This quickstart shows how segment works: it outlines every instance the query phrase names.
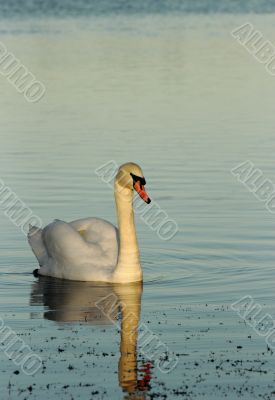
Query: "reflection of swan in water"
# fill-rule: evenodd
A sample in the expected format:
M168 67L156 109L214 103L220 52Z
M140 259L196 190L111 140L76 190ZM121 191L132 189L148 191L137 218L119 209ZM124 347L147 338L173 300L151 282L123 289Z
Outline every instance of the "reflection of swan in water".
M145 364L138 370L137 363L137 334L140 315L142 287L142 283L134 283L122 285L106 284L103 283L96 285L90 282L68 281L44 277L40 277L38 281L33 284L31 295L30 304L34 306L41 305L45 306L44 318L58 322L85 322L95 325L101 325L113 323L117 323L119 311L121 312L121 329L120 358L118 368L119 383L123 390L128 393L126 399L138 400L145 399L145 393L148 389L150 384L150 369L151 365L149 362ZM143 379L138 379L139 372L143 374ZM32 313L33 318L36 313Z

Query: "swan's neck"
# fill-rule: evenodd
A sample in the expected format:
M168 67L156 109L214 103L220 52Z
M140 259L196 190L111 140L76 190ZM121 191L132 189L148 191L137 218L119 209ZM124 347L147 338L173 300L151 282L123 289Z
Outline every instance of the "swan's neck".
M128 189L122 188L115 182L115 195L119 232L119 253L118 262L114 274L114 281L122 283L125 282L133 282L142 280L142 272L140 264L139 250L138 245L135 227L133 208L133 191Z

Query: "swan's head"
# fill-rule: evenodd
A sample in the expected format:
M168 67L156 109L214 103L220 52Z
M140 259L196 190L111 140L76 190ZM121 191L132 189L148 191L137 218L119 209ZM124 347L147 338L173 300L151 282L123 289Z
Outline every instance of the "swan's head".
M146 182L142 170L139 165L129 162L120 166L115 179L116 184L123 188L131 190L135 190L144 201L148 204L152 201L150 199L145 189Z

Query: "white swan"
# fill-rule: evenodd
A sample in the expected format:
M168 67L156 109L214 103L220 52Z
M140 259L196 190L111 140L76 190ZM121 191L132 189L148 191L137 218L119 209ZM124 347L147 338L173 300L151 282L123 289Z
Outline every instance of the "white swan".
M147 203L151 201L144 188L145 182L142 170L137 164L131 163L121 165L115 178L114 189L119 230L112 224L102 219L94 218L85 218L68 223L56 220L42 229L30 225L28 241L40 265L40 269L34 270L35 274L65 279L83 281L99 281L123 283L141 281L142 277L138 245L135 228L133 208L133 188L137 191L141 198Z

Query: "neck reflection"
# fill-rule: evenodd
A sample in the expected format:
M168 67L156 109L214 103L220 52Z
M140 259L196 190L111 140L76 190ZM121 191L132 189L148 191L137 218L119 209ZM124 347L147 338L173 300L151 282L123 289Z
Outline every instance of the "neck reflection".
M140 319L141 307L142 283L118 285L101 283L97 284L90 282L65 281L57 279L44 277L40 277L38 281L33 284L30 300L32 306L43 305L45 309L43 314L43 318L61 323L87 323L93 325L105 325L113 323L117 325L120 329L120 357L118 367L118 374L119 384L126 394L125 399L145 399L145 395L150 387L151 371L151 365L148 361L138 368L137 344L138 334L138 327ZM31 318L35 318L37 314L32 312ZM121 323L118 322L120 315Z

